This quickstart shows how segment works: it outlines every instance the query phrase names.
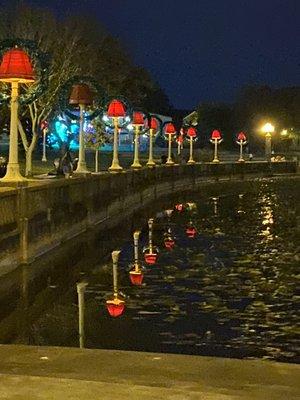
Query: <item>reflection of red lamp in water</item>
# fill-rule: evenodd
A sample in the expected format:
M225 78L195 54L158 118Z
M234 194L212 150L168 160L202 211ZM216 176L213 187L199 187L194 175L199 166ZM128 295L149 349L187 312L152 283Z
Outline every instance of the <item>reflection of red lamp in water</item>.
M191 222L190 224L186 229L186 233L189 238L195 238L196 234L197 234L197 230L196 229Z
M113 285L114 291L113 298L109 300L106 301L106 306L110 316L114 317L118 317L123 314L123 313L125 309L125 301L120 298L118 292L118 282L117 271L118 261L120 252L119 250L117 251L113 251L112 253L113 267Z
M153 265L156 263L158 255L158 249L155 247L153 245L152 234L153 236L153 220L152 218L148 220L149 234L149 239L148 248L147 246L144 250L144 256L145 262L149 265Z
M142 284L144 275L143 275L139 260L138 248L140 231L135 231L133 235L134 239L134 269L129 272L130 280L133 285L140 285Z

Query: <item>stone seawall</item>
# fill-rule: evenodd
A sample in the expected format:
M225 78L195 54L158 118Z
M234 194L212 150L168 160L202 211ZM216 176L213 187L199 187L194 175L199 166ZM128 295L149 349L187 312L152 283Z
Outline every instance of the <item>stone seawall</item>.
M163 196L173 193L191 190L196 188L207 180L225 178L243 177L249 174L268 176L273 174L294 173L297 169L297 164L293 162L272 163L260 162L251 162L243 164L232 163L185 165L170 167L165 166L137 171L129 170L120 174L103 173L84 178L52 180L34 182L27 187L15 189L11 188L0 188L0 276L10 272L21 264L30 263L39 256L95 226L107 228L107 225L119 223L134 211Z

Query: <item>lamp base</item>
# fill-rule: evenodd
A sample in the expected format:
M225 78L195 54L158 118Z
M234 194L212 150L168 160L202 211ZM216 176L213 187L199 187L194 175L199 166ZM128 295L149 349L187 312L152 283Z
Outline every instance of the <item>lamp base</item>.
M1 179L0 180L2 182L22 182L27 182L27 179L20 174L19 165L18 163L14 164L15 163L8 163L7 166L7 170L5 176Z
M175 162L171 160L167 160L166 164L164 165L172 166L176 163Z
M118 173L123 171L123 169L120 165L116 164L112 164L108 169L108 171L114 173Z
M197 162L195 160L191 159L189 159L187 163L188 164L194 164Z
M220 162L219 159L213 159L213 161L211 162L215 163L219 163Z
M142 168L142 165L138 162L136 162L131 165L131 169L137 170Z

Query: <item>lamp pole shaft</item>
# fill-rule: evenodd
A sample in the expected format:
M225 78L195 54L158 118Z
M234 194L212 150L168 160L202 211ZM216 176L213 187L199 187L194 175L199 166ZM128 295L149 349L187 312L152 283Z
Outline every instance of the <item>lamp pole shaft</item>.
M271 139L271 135L270 133L266 133L265 140L265 156L266 160L270 162L271 160L272 146Z
M147 166L152 167L150 166L155 166L155 163L153 157L153 143L154 129L150 128L149 133L149 156L147 164Z
M99 171L99 149L97 148L95 152L95 172L98 173Z
M79 153L78 164L75 173L81 173L85 174L90 172L87 169L85 158L85 153L84 132L84 106L83 104L79 104L80 110L80 120L79 141Z
M216 162L220 161L218 159L218 139L214 139L214 160L212 161Z
M131 168L135 169L139 169L143 166L140 164L139 157L139 125L134 125L134 158L133 163L131 166Z
M172 159L171 150L172 140L172 136L170 133L168 136L168 158L166 164L167 165L173 165L174 163L174 161Z
M193 137L190 137L190 154L188 162L190 164L194 164L195 162L193 158Z
M79 337L79 344L80 348L84 348L85 346L85 338L84 323L85 307L85 303L84 294L87 284L86 282L79 282L81 283L77 283L78 305L78 309L79 313L78 319Z
M119 165L118 150L118 136L119 132L118 121L118 117L113 117L114 127L113 149L113 156L112 165L109 167L109 171L114 172L119 172L123 170L123 168Z
M8 161L6 174L2 180L3 181L10 181L14 182L23 181L26 179L20 174L18 159L18 82L14 80L11 84L11 99L10 106L11 110L10 119L10 132L9 153L9 157Z
M46 136L47 132L46 129L43 129L43 151L42 162L47 162L46 151Z

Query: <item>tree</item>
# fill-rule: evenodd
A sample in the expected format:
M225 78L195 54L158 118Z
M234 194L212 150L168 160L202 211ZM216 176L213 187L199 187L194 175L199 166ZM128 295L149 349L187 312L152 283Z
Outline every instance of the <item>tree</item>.
M107 143L110 143L112 139L112 135L110 135L110 136L106 134L105 126L103 122L99 116L92 121L90 130L89 130L85 133L85 137L86 147L94 150L95 152L95 172L99 172L99 152L102 146L103 146Z
M148 105L148 99L158 93L159 88L152 80L147 72L134 66L130 58L119 41L108 34L101 24L90 16L82 17L72 16L60 21L47 8L37 8L21 5L6 9L2 9L0 13L0 40L9 37L35 40L40 49L51 55L51 64L48 88L39 99L32 104L22 109L19 124L19 130L26 155L26 175L30 176L32 172L32 155L41 134L41 121L52 118L59 109L58 98L61 87L68 79L76 75L90 75L96 79L110 95L123 94L141 106L153 105L153 102ZM31 119L31 134L28 138L23 122L25 116Z

